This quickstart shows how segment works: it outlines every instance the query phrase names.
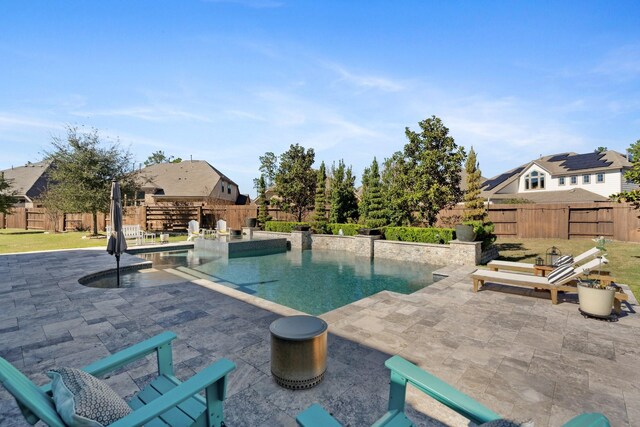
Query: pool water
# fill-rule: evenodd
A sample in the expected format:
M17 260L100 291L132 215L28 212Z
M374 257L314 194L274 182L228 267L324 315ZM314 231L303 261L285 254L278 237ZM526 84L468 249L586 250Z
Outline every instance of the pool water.
M314 250L310 251L292 251L276 254L228 259L212 253L191 249L187 251L160 252L137 255L152 261L155 269L169 268L203 278L207 278L225 286L314 315L321 314L385 290L406 294L412 293L434 283L432 272L439 267L422 264L380 259L373 260L356 256L350 252Z

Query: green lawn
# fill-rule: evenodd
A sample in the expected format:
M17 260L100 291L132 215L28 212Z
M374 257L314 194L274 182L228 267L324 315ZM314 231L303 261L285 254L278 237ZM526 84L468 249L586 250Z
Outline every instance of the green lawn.
M500 259L514 261L534 263L537 256L545 257L546 250L555 244L564 254L576 255L596 245L591 239L568 240L548 239L527 239L499 238L497 242L500 254ZM618 282L628 284L639 301L640 299L640 244L624 242L611 242L606 245L606 256L609 261L607 268Z
M85 232L46 233L41 231L14 229L0 229L0 254L5 253L51 250L68 249L94 247L106 247L107 242L106 237L96 239L82 238L88 234ZM179 235L175 236L170 236L169 241L174 242L186 241L186 235ZM129 246L134 246L130 242Z

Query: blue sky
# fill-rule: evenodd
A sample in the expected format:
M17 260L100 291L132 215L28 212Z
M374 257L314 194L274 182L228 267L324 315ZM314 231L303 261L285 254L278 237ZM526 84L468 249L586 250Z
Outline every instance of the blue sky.
M269 150L279 155L295 142L315 149L317 162L331 163L343 158L359 176L375 155L380 161L405 145L404 127L417 129L419 121L434 114L441 118L458 144L476 149L483 175L489 177L542 155L565 151L588 152L602 145L622 152L640 137L640 1L541 1L519 2L439 1L291 1L269 0L151 1L1 1L0 7L0 170L41 159L53 136L64 136L66 124L97 128L105 139L117 139L141 162L157 149L177 157L207 160L238 183L242 192L254 194L252 178L258 175L258 156Z

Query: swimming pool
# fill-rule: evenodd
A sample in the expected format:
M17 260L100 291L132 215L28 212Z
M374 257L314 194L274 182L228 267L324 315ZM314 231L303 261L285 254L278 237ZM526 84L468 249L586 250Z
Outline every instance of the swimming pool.
M418 263L408 263L382 259L372 260L356 256L351 252L314 250L308 251L291 251L276 254L228 259L210 252L191 249L178 251L149 253L137 255L153 262L154 269L169 269L214 281L225 286L314 315L321 314L385 290L406 294L412 293L433 283L439 277L432 274L437 267ZM136 285L128 276L137 276L142 281L145 273L135 272L123 274L123 286Z

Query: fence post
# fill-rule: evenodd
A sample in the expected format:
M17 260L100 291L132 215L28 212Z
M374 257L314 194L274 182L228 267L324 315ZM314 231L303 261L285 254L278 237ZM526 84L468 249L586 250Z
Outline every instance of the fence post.
M6 226L6 216L3 212L2 214L0 214L2 219L0 223L0 228L4 229L8 228Z
M29 229L28 222L28 208L25 207L24 214L25 230L27 230Z
M203 208L201 204L200 206L198 206L197 218L198 224L202 224L203 212Z

